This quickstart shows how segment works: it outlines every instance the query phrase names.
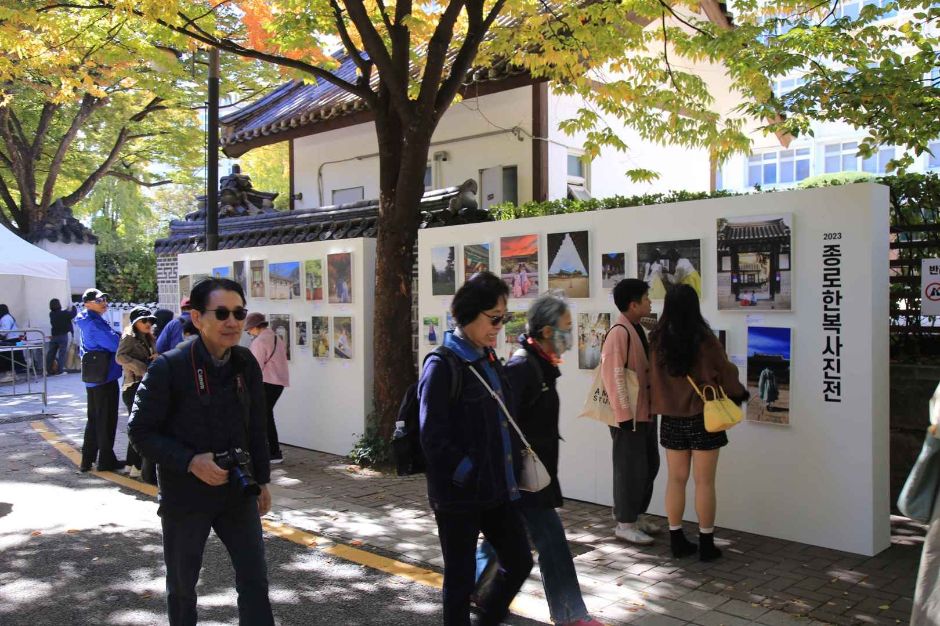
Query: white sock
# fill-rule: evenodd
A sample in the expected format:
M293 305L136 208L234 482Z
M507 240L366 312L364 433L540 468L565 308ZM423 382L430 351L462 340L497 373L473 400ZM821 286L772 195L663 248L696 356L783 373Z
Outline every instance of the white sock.
M699 532L701 533L699 534L713 534L714 530L714 526L709 528L700 528Z
M617 528L621 530L636 530L636 523L618 522Z
M681 524L679 525L669 525L669 530L672 531L682 530L682 526Z

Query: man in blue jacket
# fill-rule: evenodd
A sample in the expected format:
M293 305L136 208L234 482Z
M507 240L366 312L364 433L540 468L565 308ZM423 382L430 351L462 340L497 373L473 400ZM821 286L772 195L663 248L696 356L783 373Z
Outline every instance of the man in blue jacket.
M180 302L181 315L168 323L164 329L160 330L156 345L157 352L161 354L173 349L184 339L182 330L185 323L191 319L191 313L190 299L187 295Z
M120 391L118 381L122 373L122 368L115 359L120 339L119 335L101 315L108 309L108 295L95 288L84 291L82 298L84 309L75 319L80 332L79 353L82 357L86 352L101 351L109 353L109 368L106 380L100 383L86 383L87 405L87 420L82 448L81 471L88 472L97 459L97 471L116 471L124 467L125 463L114 455L114 446L117 424Z

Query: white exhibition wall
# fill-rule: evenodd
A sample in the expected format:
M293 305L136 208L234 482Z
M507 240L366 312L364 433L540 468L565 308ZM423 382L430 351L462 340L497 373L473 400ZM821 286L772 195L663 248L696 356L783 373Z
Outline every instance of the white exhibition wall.
M462 245L489 242L491 267L499 268L500 237L533 234L539 237L539 286L547 287L547 234L589 230L590 298L569 300L574 312L617 313L610 290L601 288L600 257L603 252L626 252L626 277L637 276L637 243L701 239L702 311L713 327L727 331L727 351L745 380L749 326L791 328L789 426L747 421L729 431L730 444L722 450L717 479L719 526L872 556L889 546L888 349L888 189L880 185L856 185L602 211L423 230L419 235L419 316L445 316L451 297L431 294L431 249L456 244L458 285L463 280ZM750 307L718 311L716 219L792 214L791 311L760 310ZM561 485L567 497L608 505L612 503L611 437L605 425L576 418L591 380L591 370L579 370L577 351L571 352L561 367ZM824 400L824 350L839 328L842 344L840 357L827 365L841 368L841 398ZM841 268L839 326L824 327L824 266ZM667 463L664 452L650 512L662 515ZM510 298L509 310L525 310L530 300ZM685 518L695 520L691 483ZM423 336L419 346L422 358L432 347ZM654 312L661 311L662 301L654 303Z
M283 443L340 455L347 455L365 428L365 418L372 410L373 384L373 339L375 240L361 238L193 253L179 255L179 275L212 274L213 268L228 266L231 270L233 261L245 261L246 270L251 261L265 260L266 295L271 296L271 284L268 280L267 268L270 263L299 262L301 267L301 298L279 300L247 297L247 309L267 314L289 314L291 318L291 334L290 387L284 390L275 410L279 437ZM330 304L327 295L327 254L351 252L352 270L351 304ZM329 316L331 332L331 350L329 358L315 358L311 347L300 348L297 344L295 322L306 320L309 343L312 316ZM352 317L352 359L337 358L332 349L333 317ZM321 259L323 270L323 300L309 301L305 299L303 276L304 261Z

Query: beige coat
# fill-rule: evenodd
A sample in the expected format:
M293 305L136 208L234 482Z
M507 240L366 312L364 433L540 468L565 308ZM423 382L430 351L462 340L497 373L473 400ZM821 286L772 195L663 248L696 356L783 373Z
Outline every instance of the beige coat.
M917 580L911 619L911 626L940 626L940 506L935 506L925 539Z
M139 335L133 331L133 325L128 325L121 336L118 349L115 358L116 362L123 367L123 384L122 389L126 389L141 381L152 361L151 357L156 351L154 338L151 334Z
M622 313L606 335L602 350L601 371L605 388L618 423L629 421L636 418L636 422L650 422L649 363L641 339L630 321ZM637 374L638 387L636 417L632 413L628 401L624 365Z

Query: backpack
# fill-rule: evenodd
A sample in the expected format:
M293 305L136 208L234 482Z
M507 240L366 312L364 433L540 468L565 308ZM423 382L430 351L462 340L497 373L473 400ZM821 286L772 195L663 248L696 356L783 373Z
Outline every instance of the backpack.
M535 374L538 391L535 395L526 402L525 406L529 407L535 404L543 392L547 391L548 389L544 381L544 374L542 368L537 359L531 352L520 346L513 354L513 358L520 357L525 357L530 368Z
M404 423L404 435L398 435L397 428L392 440L392 452L399 476L411 475L425 472L426 462L420 442L420 407L418 395L418 382L410 385L405 393L398 412L397 420ZM453 402L461 395L464 363L451 349L439 345L425 357L422 368L431 355L437 355L447 362L451 372L450 401Z

